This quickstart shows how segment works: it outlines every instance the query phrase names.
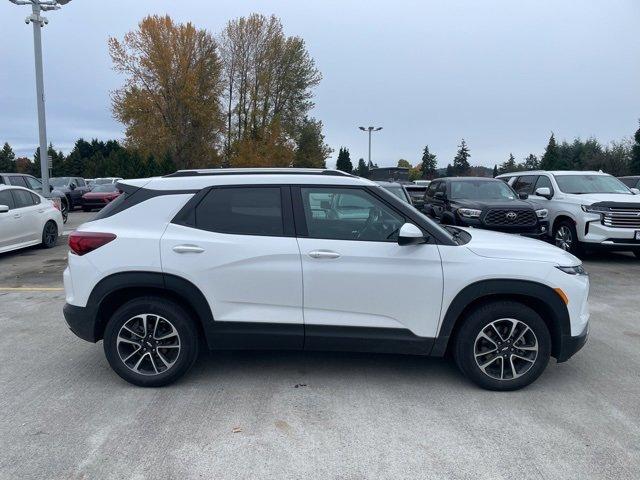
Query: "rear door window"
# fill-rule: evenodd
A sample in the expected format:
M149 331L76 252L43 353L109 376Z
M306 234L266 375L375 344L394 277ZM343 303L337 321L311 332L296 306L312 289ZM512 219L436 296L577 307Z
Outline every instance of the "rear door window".
M34 200L30 192L24 190L18 189L13 189L12 193L14 197L16 208L23 208L35 205L34 204Z
M24 187L28 187L23 177L21 176L9 176L8 178L11 185Z
M0 191L0 205L4 205L8 206L10 210L15 208L15 205L12 194L10 189L5 189Z
M195 212L196 222L196 228L213 232L245 235L284 236L284 227L282 205L282 196L280 187L229 187L229 188L213 188L198 205Z
M521 193L532 194L534 189L535 184L538 176L532 175L526 175L524 176L520 176L516 181L513 186L517 193Z

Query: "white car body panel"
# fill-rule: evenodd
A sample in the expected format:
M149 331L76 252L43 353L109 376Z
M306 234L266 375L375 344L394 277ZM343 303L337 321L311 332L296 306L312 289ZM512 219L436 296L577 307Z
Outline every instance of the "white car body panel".
M299 238L304 281L304 324L367 327L404 328L419 336L432 337L436 335L441 307L443 282L440 255L437 246L428 244L400 246L394 242L374 242ZM317 251L334 252L341 256L335 258L314 258L308 254Z
M22 187L0 185L0 190L22 190L41 199L39 204L20 208L15 208L5 213L0 213L0 253L12 251L42 243L42 235L45 224L49 221L54 221L57 226L59 236L62 232L63 226L62 214L55 207L52 202L33 191Z

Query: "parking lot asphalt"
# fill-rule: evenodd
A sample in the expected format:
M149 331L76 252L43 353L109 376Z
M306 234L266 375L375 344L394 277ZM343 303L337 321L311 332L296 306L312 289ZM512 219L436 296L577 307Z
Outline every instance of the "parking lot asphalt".
M584 262L591 275L591 333L587 346L566 364L551 363L540 379L522 391L506 393L484 392L464 379L448 360L389 355L277 352L204 353L186 378L163 389L141 389L127 384L109 369L100 345L87 344L68 331L62 316L63 292L45 288L60 288L66 248L63 244L49 251L33 249L0 257L0 478L95 479L209 478L213 479L298 478L339 479L467 479L639 479L640 475L640 315L638 307L640 262L625 254L590 255ZM89 217L72 212L67 230Z

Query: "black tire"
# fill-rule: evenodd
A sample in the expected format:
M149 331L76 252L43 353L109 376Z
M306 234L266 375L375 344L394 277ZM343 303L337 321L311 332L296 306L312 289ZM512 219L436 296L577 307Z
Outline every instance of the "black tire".
M66 218L68 215L70 209L69 208L69 204L66 198L66 197L61 199L61 212L64 218Z
M194 321L186 311L174 302L158 297L149 296L134 299L121 306L112 316L108 322L104 334L104 349L107 360L114 371L122 378L132 384L143 387L159 387L167 385L181 378L191 367L197 358L199 345L197 329ZM178 352L175 357L170 357L176 346L163 348L160 340L155 339L155 328L153 338L148 338L147 350L142 353L143 347L138 334L129 334L123 325L134 326L130 321L142 323L143 314L149 314L147 323L151 331L151 323L161 321L160 328L164 325L166 333L167 324L177 332ZM127 356L135 350L137 355L128 363L131 365L145 355L138 369L147 368L150 373L145 374L134 370L124 362L122 356ZM123 335L128 335L141 344L138 350L124 342L118 347L118 337L122 330ZM168 367L162 365L162 357L172 364ZM162 370L155 374L153 370ZM174 334L172 342L176 341Z
M554 245L576 256L581 256L585 252L582 244L578 239L577 233L575 225L572 221L562 220L554 225L553 234L553 239Z
M454 350L455 361L464 375L481 387L489 390L508 391L520 389L530 384L538 378L547 366L551 351L551 340L548 328L539 315L533 310L525 305L511 301L498 301L482 305L467 316L455 337ZM509 342L503 340L515 323L517 326ZM481 332L488 332L494 339L490 341L480 337ZM490 352L494 345L497 353L481 353L486 350ZM492 336L492 322L498 330ZM513 342L520 334L524 334L517 342ZM537 348L537 352L533 352L534 344Z
M640 259L640 249L635 249L634 248L633 253L637 259Z
M46 249L53 248L57 244L58 236L58 229L57 225L54 221L48 220L43 228L41 246Z

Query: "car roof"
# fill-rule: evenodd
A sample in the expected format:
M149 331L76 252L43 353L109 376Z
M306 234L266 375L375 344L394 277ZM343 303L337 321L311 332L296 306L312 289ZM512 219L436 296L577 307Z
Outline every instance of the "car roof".
M496 178L504 177L509 176L532 175L548 174L557 175L555 174L564 175L598 175L609 176L609 174L599 171L584 171L562 170L535 170L531 171L523 171L511 172L498 175Z
M496 180L496 178L484 177L474 177L468 176L466 177L445 177L434 180L434 181L438 180L449 181L494 181Z
M161 177L125 180L119 180L119 184L145 188L155 190L185 190L190 191L217 185L267 185L290 184L334 185L347 186L352 185L371 186L378 186L374 182L336 170L314 169L300 169L288 168L284 169L272 168L261 168L259 169L216 169L179 171L173 174Z

